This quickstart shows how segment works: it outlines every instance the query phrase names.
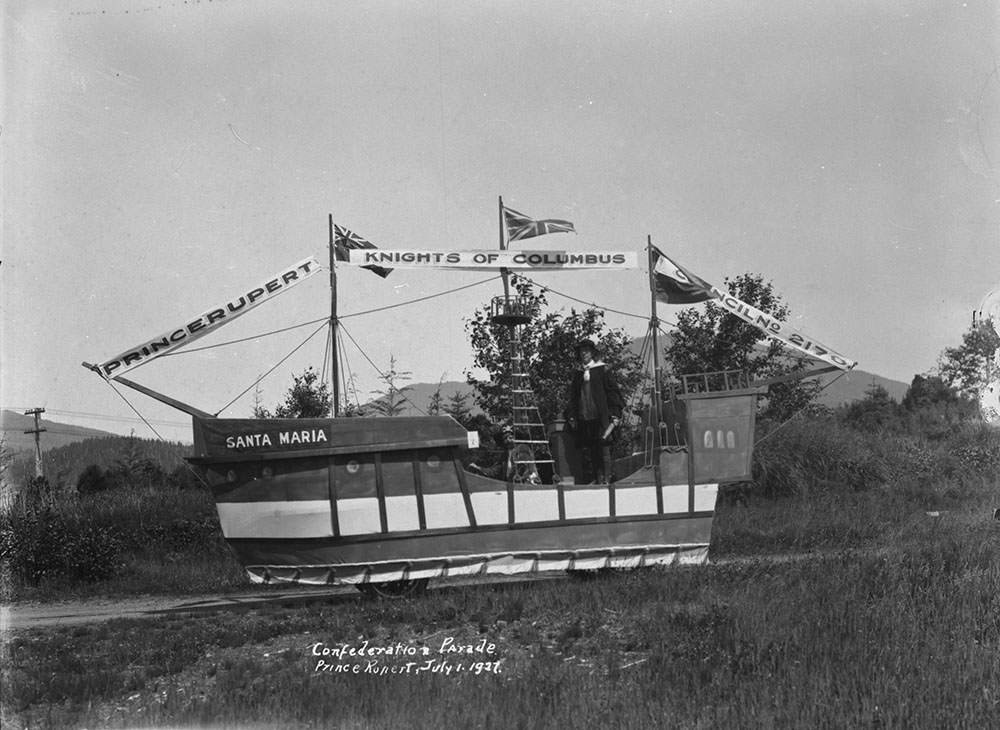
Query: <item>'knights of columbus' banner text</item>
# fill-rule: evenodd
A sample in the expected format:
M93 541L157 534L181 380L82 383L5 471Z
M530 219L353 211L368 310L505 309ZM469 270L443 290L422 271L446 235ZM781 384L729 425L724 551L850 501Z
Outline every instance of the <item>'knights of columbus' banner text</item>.
M383 266L396 268L517 269L629 269L638 267L636 252L622 251L603 251L591 252L548 250L484 250L440 251L364 249L349 251L349 261L343 263L360 266Z
M236 318L262 303L269 300L320 270L320 264L314 256L285 269L273 277L239 296L202 314L154 339L145 342L99 365L99 373L106 378L113 378L153 359L186 345Z
M725 292L713 286L712 290L717 296L715 303L771 336L811 356L845 370L853 368L857 363L843 356L824 345L792 328L788 325Z

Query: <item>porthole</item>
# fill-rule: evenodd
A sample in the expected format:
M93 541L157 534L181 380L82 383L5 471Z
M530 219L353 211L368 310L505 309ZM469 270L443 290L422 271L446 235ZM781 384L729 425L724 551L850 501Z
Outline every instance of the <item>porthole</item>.
M426 462L427 466L432 470L436 470L440 469L441 465L441 461L440 457L436 454L432 454L427 457Z
M353 460L348 461L345 468L348 474L353 475L358 474L361 470L361 463L357 460L351 459Z
M269 466L263 466L261 473L261 477L267 479L273 477L274 473L273 468Z

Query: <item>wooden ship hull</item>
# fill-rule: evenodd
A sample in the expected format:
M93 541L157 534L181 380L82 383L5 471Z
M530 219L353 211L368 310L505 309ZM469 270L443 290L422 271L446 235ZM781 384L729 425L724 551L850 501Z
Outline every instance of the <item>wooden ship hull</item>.
M707 557L719 484L749 479L756 400L763 388L680 395L672 430L675 443L640 452L615 464L616 481L608 485L582 484L574 476L572 434L558 425L550 430L555 476L548 485L494 480L464 469L461 455L470 446L466 430L450 417L243 420L194 418L195 456L190 460L204 469L214 495L224 536L253 581L361 585L476 574L511 574L704 563Z

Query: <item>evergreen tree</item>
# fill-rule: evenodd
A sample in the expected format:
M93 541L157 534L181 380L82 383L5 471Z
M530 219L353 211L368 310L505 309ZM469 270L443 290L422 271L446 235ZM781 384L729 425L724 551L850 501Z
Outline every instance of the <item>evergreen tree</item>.
M443 396L441 391L445 375L444 373L439 381L437 388L431 396L428 406L427 415L432 416L440 415L442 410Z
M898 429L902 422L903 409L890 395L883 386L873 383L866 391L866 397L845 407L843 417L844 422L861 430L874 431Z
M405 394L411 390L411 386L404 386L400 387L400 383L411 379L412 373L408 371L397 371L395 357L390 354L390 366L388 371L380 375L380 379L386 384L383 390L371 391L380 397L370 404L370 409L378 416L396 417L402 414L408 401Z
M445 413L453 418L459 423L467 427L470 421L471 413L471 406L467 405L470 397L470 393L460 393L457 389L449 398L447 403L443 408Z

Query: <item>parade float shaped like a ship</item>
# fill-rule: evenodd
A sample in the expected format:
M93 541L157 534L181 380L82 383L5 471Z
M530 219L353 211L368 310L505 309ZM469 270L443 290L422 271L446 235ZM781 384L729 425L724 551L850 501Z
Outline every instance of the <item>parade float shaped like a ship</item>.
M771 381L751 382L739 371L683 376L677 384L661 385L656 365L657 301L688 303L710 300L823 363L821 367L786 379L853 367L854 363L696 277L659 252L647 245L652 309L647 337L653 338L652 396L640 427L642 442L631 456L617 460L612 484L588 483L565 423L543 424L523 420L537 413L516 346L511 353L510 372L518 470L494 479L462 466L465 450L478 447L478 432L468 432L450 416L373 418L223 419L122 377L129 370L195 340L323 269L316 257L306 260L187 323L99 365L84 364L110 382L124 384L193 416L194 457L189 460L203 469L214 496L224 537L254 581L352 585L382 593L400 593L424 586L428 579L449 576L635 568L654 565L705 563L719 485L750 480L757 403ZM500 200L501 250L436 252L375 249L370 243L330 222L331 328L336 335L336 263L362 265L384 275L379 266L500 269L506 294L492 301L492 319L508 328L512 344L532 314L524 301L508 292L509 269L637 268L635 252L512 251L511 241L573 228L565 221L534 221L506 208ZM337 377L333 378L334 405L340 401ZM522 478L528 465L532 478Z

